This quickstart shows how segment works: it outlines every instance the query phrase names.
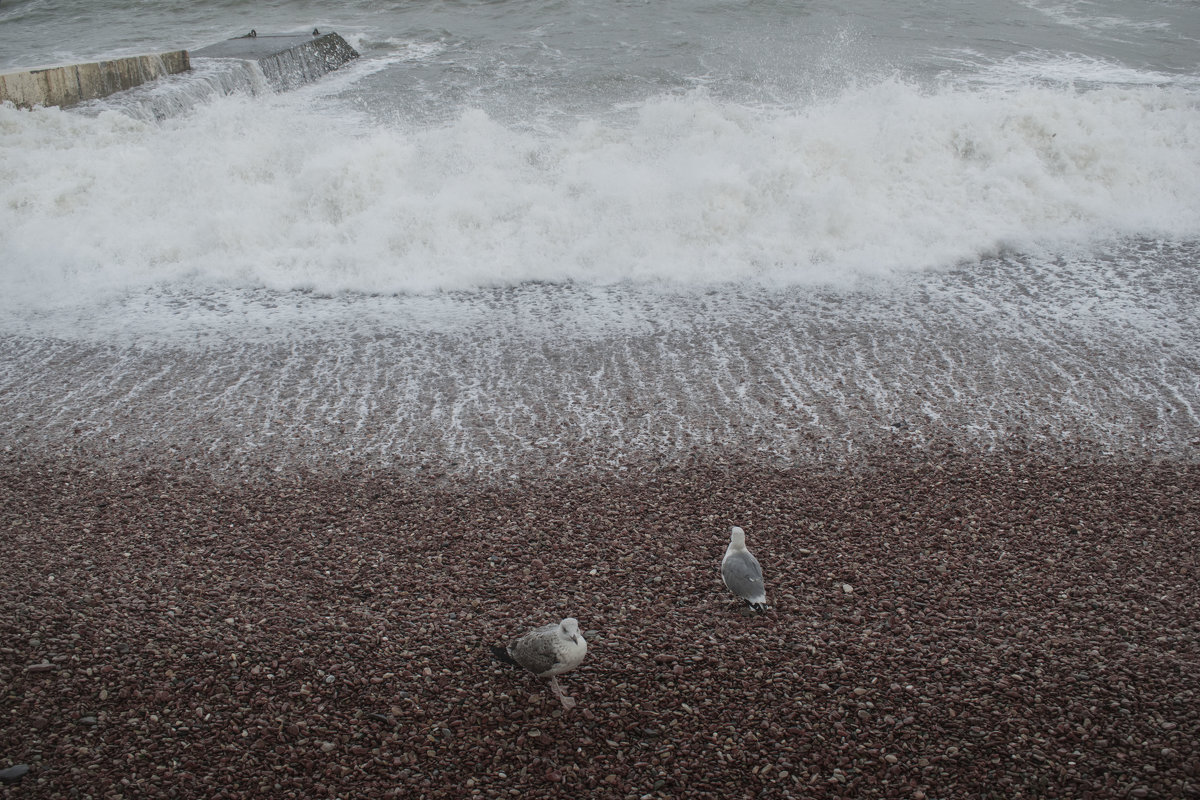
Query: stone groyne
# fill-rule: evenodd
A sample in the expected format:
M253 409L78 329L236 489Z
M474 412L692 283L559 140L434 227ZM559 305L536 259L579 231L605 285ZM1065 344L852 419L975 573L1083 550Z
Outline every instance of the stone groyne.
M251 34L217 43L190 53L186 50L73 65L48 67L0 75L0 102L10 101L19 107L54 106L67 107L85 101L101 98L136 87L160 77L190 71L192 57L256 62L270 86L276 90L287 90L315 80L360 56L337 32L322 33L314 29L311 34Z
M104 97L116 92L132 88L165 75L180 73L190 69L189 54L185 49L156 55L150 55L0 74L0 102L10 101L19 107L30 108L37 106L69 106L84 101Z
M315 30L310 34L293 35L279 34L255 34L228 40L195 51L191 54L197 58L237 59L257 62L268 82L277 90L291 89L313 81L358 57L358 53L339 34L332 32L323 34Z

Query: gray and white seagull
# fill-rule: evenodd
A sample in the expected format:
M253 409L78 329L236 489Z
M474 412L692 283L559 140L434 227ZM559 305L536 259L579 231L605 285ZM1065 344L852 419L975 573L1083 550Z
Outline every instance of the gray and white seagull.
M549 686L566 710L576 706L576 701L565 694L557 680L557 676L573 669L581 663L587 653L587 643L579 631L578 621L574 618L567 618L558 623L548 624L523 635L506 646L492 646L492 652L498 660L527 669L538 677L550 677Z
M757 612L767 611L766 593L761 566L753 554L746 548L744 531L739 527L733 526L731 530L730 542L721 563L721 574L726 587Z

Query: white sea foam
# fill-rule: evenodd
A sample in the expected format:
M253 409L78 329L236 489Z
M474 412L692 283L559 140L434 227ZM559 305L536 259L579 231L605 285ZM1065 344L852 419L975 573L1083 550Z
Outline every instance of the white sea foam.
M1041 86L1054 88L1071 87L1080 89L1113 88L1128 88L1146 86L1171 87L1193 91L1200 89L1200 78L1192 75L1134 68L1106 59L1086 55L1032 51L1005 58L995 63L981 65L978 58L964 57L962 61L971 63L973 69L958 79L965 85L998 87L1007 89Z
M715 100L702 91L647 99L632 114L598 117L550 131L515 130L478 111L465 110L451 124L423 127L376 123L312 94L221 98L156 124L109 111L93 117L51 109L28 112L0 106L0 279L9 308L56 305L156 285L417 293L539 281L603 284L627 281L690 285L745 281L768 284L837 282L858 276L946 267L1002 249L1061 248L1128 235L1185 238L1200 235L1200 112L1195 95L1178 87L1117 87L1091 91L1048 87L923 91L901 82L889 81L848 90L830 101L794 108L755 108Z
M1071 16L1134 17L1132 26L1060 24L1018 7L980 3L904 6L874 1L848 14L843 4L617 4L601 13L585 5L404 3L391 10L358 0L338 6L338 25L364 58L287 95L214 74L203 62L194 74L72 111L0 109L0 420L0 450L91 455L170 466L195 456L224 471L322 465L498 472L686 461L707 453L785 464L853 457L886 441L918 447L950 439L968 447L1061 446L1120 457L1195 459L1197 244L1200 240L1200 90L1185 37L1196 29L1193 9L1169 3L1063 4ZM0 43L0 63L27 63L29 41L61 40L85 53L185 38L200 45L226 35L227 12L187 4L136 16L142 30L54 13ZM331 27L302 4L279 3L254 19L259 31ZM1133 36L1168 10L1179 22ZM188 101L156 112L182 86Z
M1022 0L1021 4L1059 24L1087 31L1097 30L1155 31L1168 29L1169 25L1165 20L1155 18L1140 21L1118 13L1105 13L1102 5L1086 0L1069 0L1065 2L1038 0ZM1113 11L1121 11L1120 4L1114 4Z

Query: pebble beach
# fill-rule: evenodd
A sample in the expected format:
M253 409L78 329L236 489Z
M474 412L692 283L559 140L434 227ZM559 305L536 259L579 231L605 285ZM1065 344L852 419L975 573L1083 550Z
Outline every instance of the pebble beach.
M27 771L3 790L23 798L885 797L904 798L1190 797L1200 792L1200 561L1200 469L1195 458L1197 341L1186 310L1197 289L1185 250L1146 249L1160 267L1153 282L1123 267L1077 281L1031 277L1023 265L997 264L988 283L969 271L930 276L883 293L727 291L716 295L541 287L434 297L233 297L171 317L154 298L82 321L33 315L27 331L0 337L0 523L7 555L0 592L0 767ZM565 713L542 680L493 661L489 647L572 615L589 643L587 659L560 682L579 705ZM735 524L763 566L771 611L748 615L722 584L718 566ZM1105 303L1063 314L1084 279Z
M375 473L220 481L203 474L7 455L0 470L0 524L6 532L0 670L5 696L0 748L7 762L31 767L20 783L0 789L11 797L613 797L1188 797L1200 794L1200 569L1195 546L1200 523L1200 468L1182 463L1086 464L1019 453L983 456L947 450L927 459L884 458L855 468L768 470L738 460L641 469L577 480L562 476L506 486ZM560 680L579 706L565 713L541 680L492 662L487 646L570 614L578 617L590 648L584 664ZM766 572L771 611L748 616L722 587L717 566L732 523L742 525Z

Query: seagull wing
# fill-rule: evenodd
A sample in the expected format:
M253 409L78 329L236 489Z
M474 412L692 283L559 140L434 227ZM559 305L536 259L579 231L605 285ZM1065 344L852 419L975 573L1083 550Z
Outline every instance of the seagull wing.
M509 646L508 651L516 663L537 675L542 676L552 671L559 663L559 654L557 646L558 624L542 627L519 638Z
M752 603L765 603L765 589L761 566L755 557L749 551L743 550L728 553L722 563L721 573L726 586L736 595Z

